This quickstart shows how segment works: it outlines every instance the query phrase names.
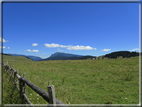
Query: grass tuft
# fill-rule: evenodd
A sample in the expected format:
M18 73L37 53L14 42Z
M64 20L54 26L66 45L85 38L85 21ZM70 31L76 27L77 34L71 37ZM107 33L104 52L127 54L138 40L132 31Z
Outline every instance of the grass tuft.
M133 76L130 71L127 71L126 78L125 76L125 81L131 81L133 77Z

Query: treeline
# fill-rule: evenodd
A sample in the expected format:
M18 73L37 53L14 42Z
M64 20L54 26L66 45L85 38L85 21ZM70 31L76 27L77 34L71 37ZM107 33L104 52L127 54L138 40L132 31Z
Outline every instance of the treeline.
M127 58L132 57L139 56L139 52L135 52L123 51L116 51L118 52L113 52L105 55L104 57L112 58L116 58L120 56L124 57L122 58Z

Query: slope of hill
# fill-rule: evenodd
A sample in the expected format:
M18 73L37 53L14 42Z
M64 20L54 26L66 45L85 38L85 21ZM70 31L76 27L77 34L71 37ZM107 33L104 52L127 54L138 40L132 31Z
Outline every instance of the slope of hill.
M21 56L15 56L7 55L3 54L2 56L3 60L3 62L10 61L33 61L27 57Z
M21 56L25 57L34 61L41 60L42 58L35 56L28 55L26 56L27 55L17 54L5 54L3 55L16 56Z
M124 57L122 58L129 57L127 58L132 57L139 56L139 53L138 52L134 52L124 51L116 51L118 52L113 52L105 55L104 57L112 58L116 58L120 56Z

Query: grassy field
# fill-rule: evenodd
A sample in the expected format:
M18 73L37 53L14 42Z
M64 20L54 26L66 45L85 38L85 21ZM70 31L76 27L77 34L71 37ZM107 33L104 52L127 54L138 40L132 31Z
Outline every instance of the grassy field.
M5 104L22 104L23 103L21 99L18 98L20 98L19 93L15 86L13 85L14 81L12 81L12 78L10 81L9 74L8 76L6 72L4 72L4 67L3 69L3 81L2 79L3 83L3 97L4 99L2 103Z
M139 102L139 57L135 57L118 59L114 59L82 60L73 60L43 61L39 61L35 62L23 57L9 56L3 55L3 60L4 64L8 59L8 65L13 66L15 70L18 70L20 76L23 76L23 73L26 73L26 79L27 79L39 87L47 91L47 86L50 85L54 85L56 98L62 101L63 103L68 104L123 104L138 104ZM47 104L47 102L43 100L40 96L27 86L27 95L30 100L33 104ZM6 100L5 96L2 100Z

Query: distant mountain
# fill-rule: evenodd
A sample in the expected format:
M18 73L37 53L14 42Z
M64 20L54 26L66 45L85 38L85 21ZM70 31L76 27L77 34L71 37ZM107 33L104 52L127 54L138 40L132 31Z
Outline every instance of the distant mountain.
M92 58L95 56L86 56L73 54L58 52L57 52L53 54L49 57L45 59L40 60L40 61L53 60L76 60L83 59Z
M35 56L25 56L27 57L33 60L33 61L37 61L42 59L42 58Z
M67 53L57 52L53 54L49 57L55 57L59 56L68 57L81 57L82 55L71 54Z
M26 56L27 55L17 54L12 54L8 53L10 54L5 54L5 55L18 56L23 56L28 58L34 61L37 61L42 59L42 58L35 56L28 55Z
M17 56L24 56L26 55L18 54L13 54L7 53L9 54L4 54L6 55Z

